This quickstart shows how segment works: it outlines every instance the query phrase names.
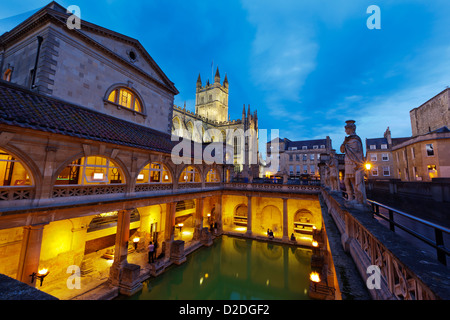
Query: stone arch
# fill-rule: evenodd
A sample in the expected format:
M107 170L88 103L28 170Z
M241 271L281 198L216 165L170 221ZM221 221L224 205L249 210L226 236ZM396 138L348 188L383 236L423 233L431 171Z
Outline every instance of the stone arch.
M203 171L199 166L192 164L187 164L180 168L179 173L177 176L177 181L180 183L184 183L184 180L181 180L184 170L190 167L195 168L195 169L197 172L199 178L198 180L200 181L193 181L197 183L201 183L204 181L203 176Z
M25 171L25 174L29 176L30 184L26 184L25 185L33 186L36 188L41 185L42 177L39 169L32 159L18 149L9 147L1 146L0 149L0 153L4 153L16 159L16 160ZM25 184L26 182L26 176L22 179L18 180L25 180ZM13 186L16 185L17 179L13 184ZM1 179L5 177L0 177ZM2 180L2 185L4 181Z
M138 180L140 175L143 174L144 169L148 166L152 164L158 164L162 166L162 174L160 183L173 183L174 179L173 180L174 174L172 168L169 166L160 161L148 161L143 165L136 171L136 175L133 180L136 184L141 183L149 183L147 182L139 182ZM166 170L169 176L167 180L164 176L164 173Z
M183 129L181 123L182 123L178 116L174 116L172 120L172 134L176 135L181 137L182 135Z
M309 223L314 224L315 222L315 220L313 215L310 210L304 209L298 209L294 215L294 224L295 222L302 223Z

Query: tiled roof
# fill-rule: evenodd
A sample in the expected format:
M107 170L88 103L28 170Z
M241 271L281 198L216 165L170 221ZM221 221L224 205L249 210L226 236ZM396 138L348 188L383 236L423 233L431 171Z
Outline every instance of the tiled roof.
M4 124L42 131L55 133L73 137L98 141L166 153L170 153L174 144L171 140L171 135L123 120L66 102L39 94L5 82L0 80L0 124Z
M288 141L288 142L286 146L286 150L287 150L292 147L297 147L297 149L302 149L303 146L306 146L308 150L309 149L313 149L313 146L317 146L320 148L321 145L325 145L326 147L326 139L316 139L318 140L314 140L294 141Z

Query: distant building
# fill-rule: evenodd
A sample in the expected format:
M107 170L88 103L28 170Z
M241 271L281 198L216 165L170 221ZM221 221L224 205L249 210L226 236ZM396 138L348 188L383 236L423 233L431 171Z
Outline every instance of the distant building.
M276 175L280 176L285 173L292 178L308 175L308 176L318 178L319 176L319 166L321 154L330 154L332 147L331 139L328 136L324 139L310 140L296 141L292 141L286 138L282 139L277 138L279 146L279 152L277 156L274 146L275 140L270 141L267 145L267 157L270 159L275 156L279 157L279 166L277 172L266 172L266 175Z
M430 181L434 178L450 178L450 131L447 127L443 127L426 134L416 136L394 146L392 149L393 160L395 168L394 177L403 181Z
M396 144L403 142L410 138L392 138L391 133L389 127L388 127L384 134L383 138L374 138L366 139L366 161L372 165L369 171L367 177L370 179L380 180L385 179L391 179L395 178L395 165L393 160L392 149Z

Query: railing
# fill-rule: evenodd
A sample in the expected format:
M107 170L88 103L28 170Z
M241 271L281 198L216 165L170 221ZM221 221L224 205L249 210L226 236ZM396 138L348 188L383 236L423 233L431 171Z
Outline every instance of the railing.
M450 234L450 229L444 227L419 218L382 204L376 201L368 200L369 204L372 206L373 214L385 220L389 223L389 227L391 231L395 232L395 227L397 227L430 246L436 250L437 254L437 258L440 263L447 265L446 261L449 254L450 256L450 251L445 247L444 240L444 234ZM394 220L394 213L411 220L416 223L432 228L434 231L435 239L434 241L423 235L395 221ZM386 209L388 212L388 217L387 217L380 213L380 207Z
M99 195L114 194L121 193L125 193L126 185L122 184L112 184L108 185L88 185L84 186L80 185L74 186L54 186L52 196L54 198L69 197L84 196Z

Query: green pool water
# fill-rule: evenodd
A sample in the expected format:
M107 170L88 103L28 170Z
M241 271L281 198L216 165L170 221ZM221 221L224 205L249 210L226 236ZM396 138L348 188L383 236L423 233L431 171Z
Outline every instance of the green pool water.
M239 238L228 236L222 236L214 240L214 244L210 247L202 247L188 256L186 261L183 265L169 267L163 274L156 278L151 278L143 283L143 289L132 297L122 297L118 299L149 300L248 300L254 299L277 300L300 300L309 299L308 294L311 254L311 250L297 247Z

